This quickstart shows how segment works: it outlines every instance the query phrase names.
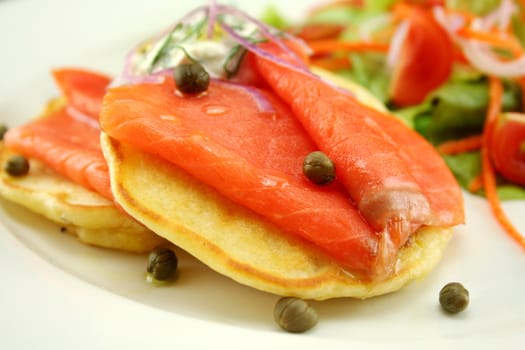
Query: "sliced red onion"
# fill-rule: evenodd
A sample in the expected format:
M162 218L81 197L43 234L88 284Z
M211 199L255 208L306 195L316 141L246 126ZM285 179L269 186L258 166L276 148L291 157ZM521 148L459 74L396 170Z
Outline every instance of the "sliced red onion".
M66 108L67 113L76 120L86 124L96 129L100 128L99 120L89 116L84 113L80 111L76 108L72 106L68 105Z
M502 0L499 6L485 17L483 20L484 24L484 28L487 29L493 26L497 23L500 30L506 30L510 23L513 14L517 11L517 7L512 0Z
M221 27L236 41L241 45L258 56L262 57L275 63L281 66L286 67L292 70L303 73L308 73L306 66L302 62L298 65L292 64L276 57L260 48L260 47L253 43L252 43L247 39L238 34L233 28L228 25L224 23L220 23ZM292 58L296 58L297 56L293 54ZM287 51L291 51L289 48Z
M312 73L306 65L301 61L300 66L292 64L277 57L263 50L259 47L236 33L234 29L223 23L221 24L222 28L233 38L240 44L248 50L255 54L281 66L301 74L307 75L315 79L322 81L326 84L329 85L334 89L344 94L355 96L352 92L339 86L316 75ZM292 57L297 57L294 52ZM286 49L287 52L291 51L290 49ZM281 41L277 38L276 40Z
M229 6L216 4L213 0L211 6L201 6L188 13L177 22L159 34L141 43L128 53L125 59L123 72L120 78L115 84L126 83L130 84L141 83L152 83L157 84L163 82L166 75L172 71L172 68L152 74L138 74L133 71L133 60L138 54L137 52L142 46L160 39L171 32L175 27L181 23L185 24L192 23L196 16L204 14L208 16L208 36L212 30L215 23L219 24L230 37L248 50L259 56L292 70L319 78L311 73L308 68L295 52L288 47L282 40L283 37L293 41L301 46L306 52L307 46L303 41L286 33L272 34L273 28L261 22L247 14L233 7ZM257 27L263 39L270 40L280 47L289 57L292 63L281 59L265 51L240 34L223 20L219 21L217 16L221 14L231 15L253 24Z
M245 85L241 85L239 84L238 86L243 89L248 93L251 95L257 106L259 110L259 112L270 113L274 113L276 112L273 106L268 100L261 92L260 90L251 86Z
M194 9L181 18L175 23L165 28L165 29L151 37L141 42L133 48L130 52L130 54L134 53L140 49L140 48L149 43L155 42L172 32L175 27L180 24L183 23L183 24L190 23L194 20L194 17L208 13L208 6L201 6Z
M457 38L457 31L461 28L465 26L465 19L458 14L446 14L444 10L441 6L436 6L432 8L433 15L436 20L454 40Z
M208 13L208 23L207 38L211 38L213 37L215 22L216 24L217 9L217 5L215 0L211 0L210 3Z
M281 38L271 33L271 27L267 25L245 13L233 7L224 5L218 5L218 10L222 13L231 15L236 16L254 24L261 32L264 37L274 42L284 51L291 57L295 60L298 65L304 65L302 60L286 45L282 42ZM279 32L282 36L297 43L306 49L307 46L299 39L288 34L284 32ZM225 30L224 26L228 26L232 31L232 28L225 23L222 22L221 24ZM241 36L236 35L236 39Z
M259 112L268 113L274 113L276 112L273 106L264 95L260 90L254 87L242 84L238 84L224 81L222 80L214 79L213 81L217 84L225 85L236 89L241 90L252 97L258 108Z
M167 70L160 71L153 74L144 75L134 73L132 68L133 58L136 52L137 51L130 51L126 57L123 71L120 77L111 84L113 86L124 84L131 84L146 83L159 84L164 82L165 77Z
M525 54L511 61L503 61L499 59L488 45L472 40L462 40L460 43L463 49L463 53L472 65L479 70L487 74L505 78L516 78L525 75ZM471 25L472 29L481 29L482 25L482 20L474 20Z
M471 65L483 73L500 77L509 78L515 78L525 75L525 54L514 60L508 61L503 61L496 56L489 45L473 39L468 39L462 38L457 34L457 30L464 27L464 22L460 24L457 18L446 14L442 8L434 8L434 16L436 19L449 34L454 41L461 47L464 54ZM473 30L489 30L496 22L503 23L510 19L514 10L503 1L500 7L486 17L473 20L470 26Z
M200 6L191 11L184 16L177 22L168 27L154 36L141 42L128 52L124 61L124 68L121 76L112 83L112 86L123 84L151 83L156 84L162 83L165 79L166 71L163 71L148 75L133 73L133 60L139 50L149 43L156 42L165 36L170 34L177 25L190 22L197 16L207 13L209 10L208 6Z
M464 54L472 65L482 72L487 74L504 78L517 78L525 75L525 55L513 61L502 61L492 53L489 49L481 47L478 45L470 42L464 44Z

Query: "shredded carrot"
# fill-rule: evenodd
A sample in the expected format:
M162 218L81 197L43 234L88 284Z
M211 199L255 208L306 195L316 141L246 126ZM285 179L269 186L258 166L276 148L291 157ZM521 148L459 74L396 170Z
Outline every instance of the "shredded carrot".
M393 5L392 9L392 13L394 20L399 21L405 19L410 16L413 10L414 5L404 2L397 2Z
M525 237L522 236L509 219L502 208L496 189L496 178L495 171L491 162L489 151L490 140L497 118L501 111L502 98L503 94L503 88L501 80L495 77L490 77L489 90L490 88L490 102L484 127L481 152L482 158L482 171L483 185L488 201L495 216L499 223L509 236L523 248L525 248Z
M313 57L310 62L310 64L318 67L333 71L343 69L347 69L351 67L351 62L348 56L328 56L326 57Z
M472 151L479 150L482 144L482 135L471 135L473 136L466 137L461 139L448 141L442 143L437 147L440 152L444 154L451 155Z
M323 40L317 40L308 42L309 47L310 47L314 54L320 54L333 53L334 51L355 52L364 52L368 51L375 52L381 52L386 53L389 48L388 44L364 41L344 41L336 39L327 39Z
M471 193L475 193L482 189L483 187L483 178L481 174L479 174L479 175L475 177L468 183L467 188Z
M458 35L465 38L478 40L489 44L496 48L509 50L514 56L518 57L523 54L524 50L517 38L513 37L503 37L501 32L494 32L478 31L467 27L463 27L457 31Z
M444 8L444 9L447 14L453 14L462 17L466 23L469 23L475 19L477 17L472 13L467 11L463 11L458 9L454 9L449 7Z
M392 25L386 25L376 29L371 33L371 40L375 41L376 42L384 42L382 43L390 42L392 37L395 33L396 27Z

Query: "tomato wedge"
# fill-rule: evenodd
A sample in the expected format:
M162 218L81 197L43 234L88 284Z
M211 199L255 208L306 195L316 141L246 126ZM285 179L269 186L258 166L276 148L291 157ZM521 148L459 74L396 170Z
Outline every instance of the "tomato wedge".
M390 85L390 99L396 106L407 106L421 103L429 93L447 80L452 70L454 51L453 42L447 33L437 22L428 8L405 5L409 9L403 8L402 20L406 20L408 24L408 29L395 67Z
M490 140L490 152L493 164L497 172L503 177L511 182L525 186L525 114L521 113L505 113L500 115L497 122Z

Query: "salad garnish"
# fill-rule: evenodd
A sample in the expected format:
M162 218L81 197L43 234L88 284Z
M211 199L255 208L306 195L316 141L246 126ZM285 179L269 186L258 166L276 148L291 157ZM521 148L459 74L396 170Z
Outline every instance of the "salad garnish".
M438 145L438 150L443 154L453 155L462 153L466 152L475 151L480 149L482 144L482 135L472 135L461 139L455 140L446 141Z
M446 12L443 7L437 6L433 8L434 15L437 20L448 32L456 44L460 46L465 57L471 65L483 73L501 77L510 77L515 78L525 75L525 58L522 45L512 32L511 19L518 12L518 7L510 0L502 0L500 6L485 16L477 17L455 11Z
M525 239L510 221L502 207L496 189L496 174L491 157L490 146L490 139L498 117L501 111L501 103L503 92L503 87L500 78L490 77L489 84L491 101L488 109L482 141L482 147L481 151L482 161L482 183L488 200L495 216L501 225L511 238L525 249Z

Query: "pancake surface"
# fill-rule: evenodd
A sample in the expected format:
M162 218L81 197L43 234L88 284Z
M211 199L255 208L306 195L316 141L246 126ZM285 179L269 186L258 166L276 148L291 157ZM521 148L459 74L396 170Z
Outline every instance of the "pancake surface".
M422 278L437 265L452 235L452 230L431 227L420 229L400 251L396 275L384 281L364 282L350 275L308 242L287 235L255 214L226 199L211 188L199 182L175 166L102 134L101 143L109 167L113 193L117 202L132 216L156 233L188 252L216 271L240 283L271 293L320 300L338 297L367 298L395 291L415 279Z

